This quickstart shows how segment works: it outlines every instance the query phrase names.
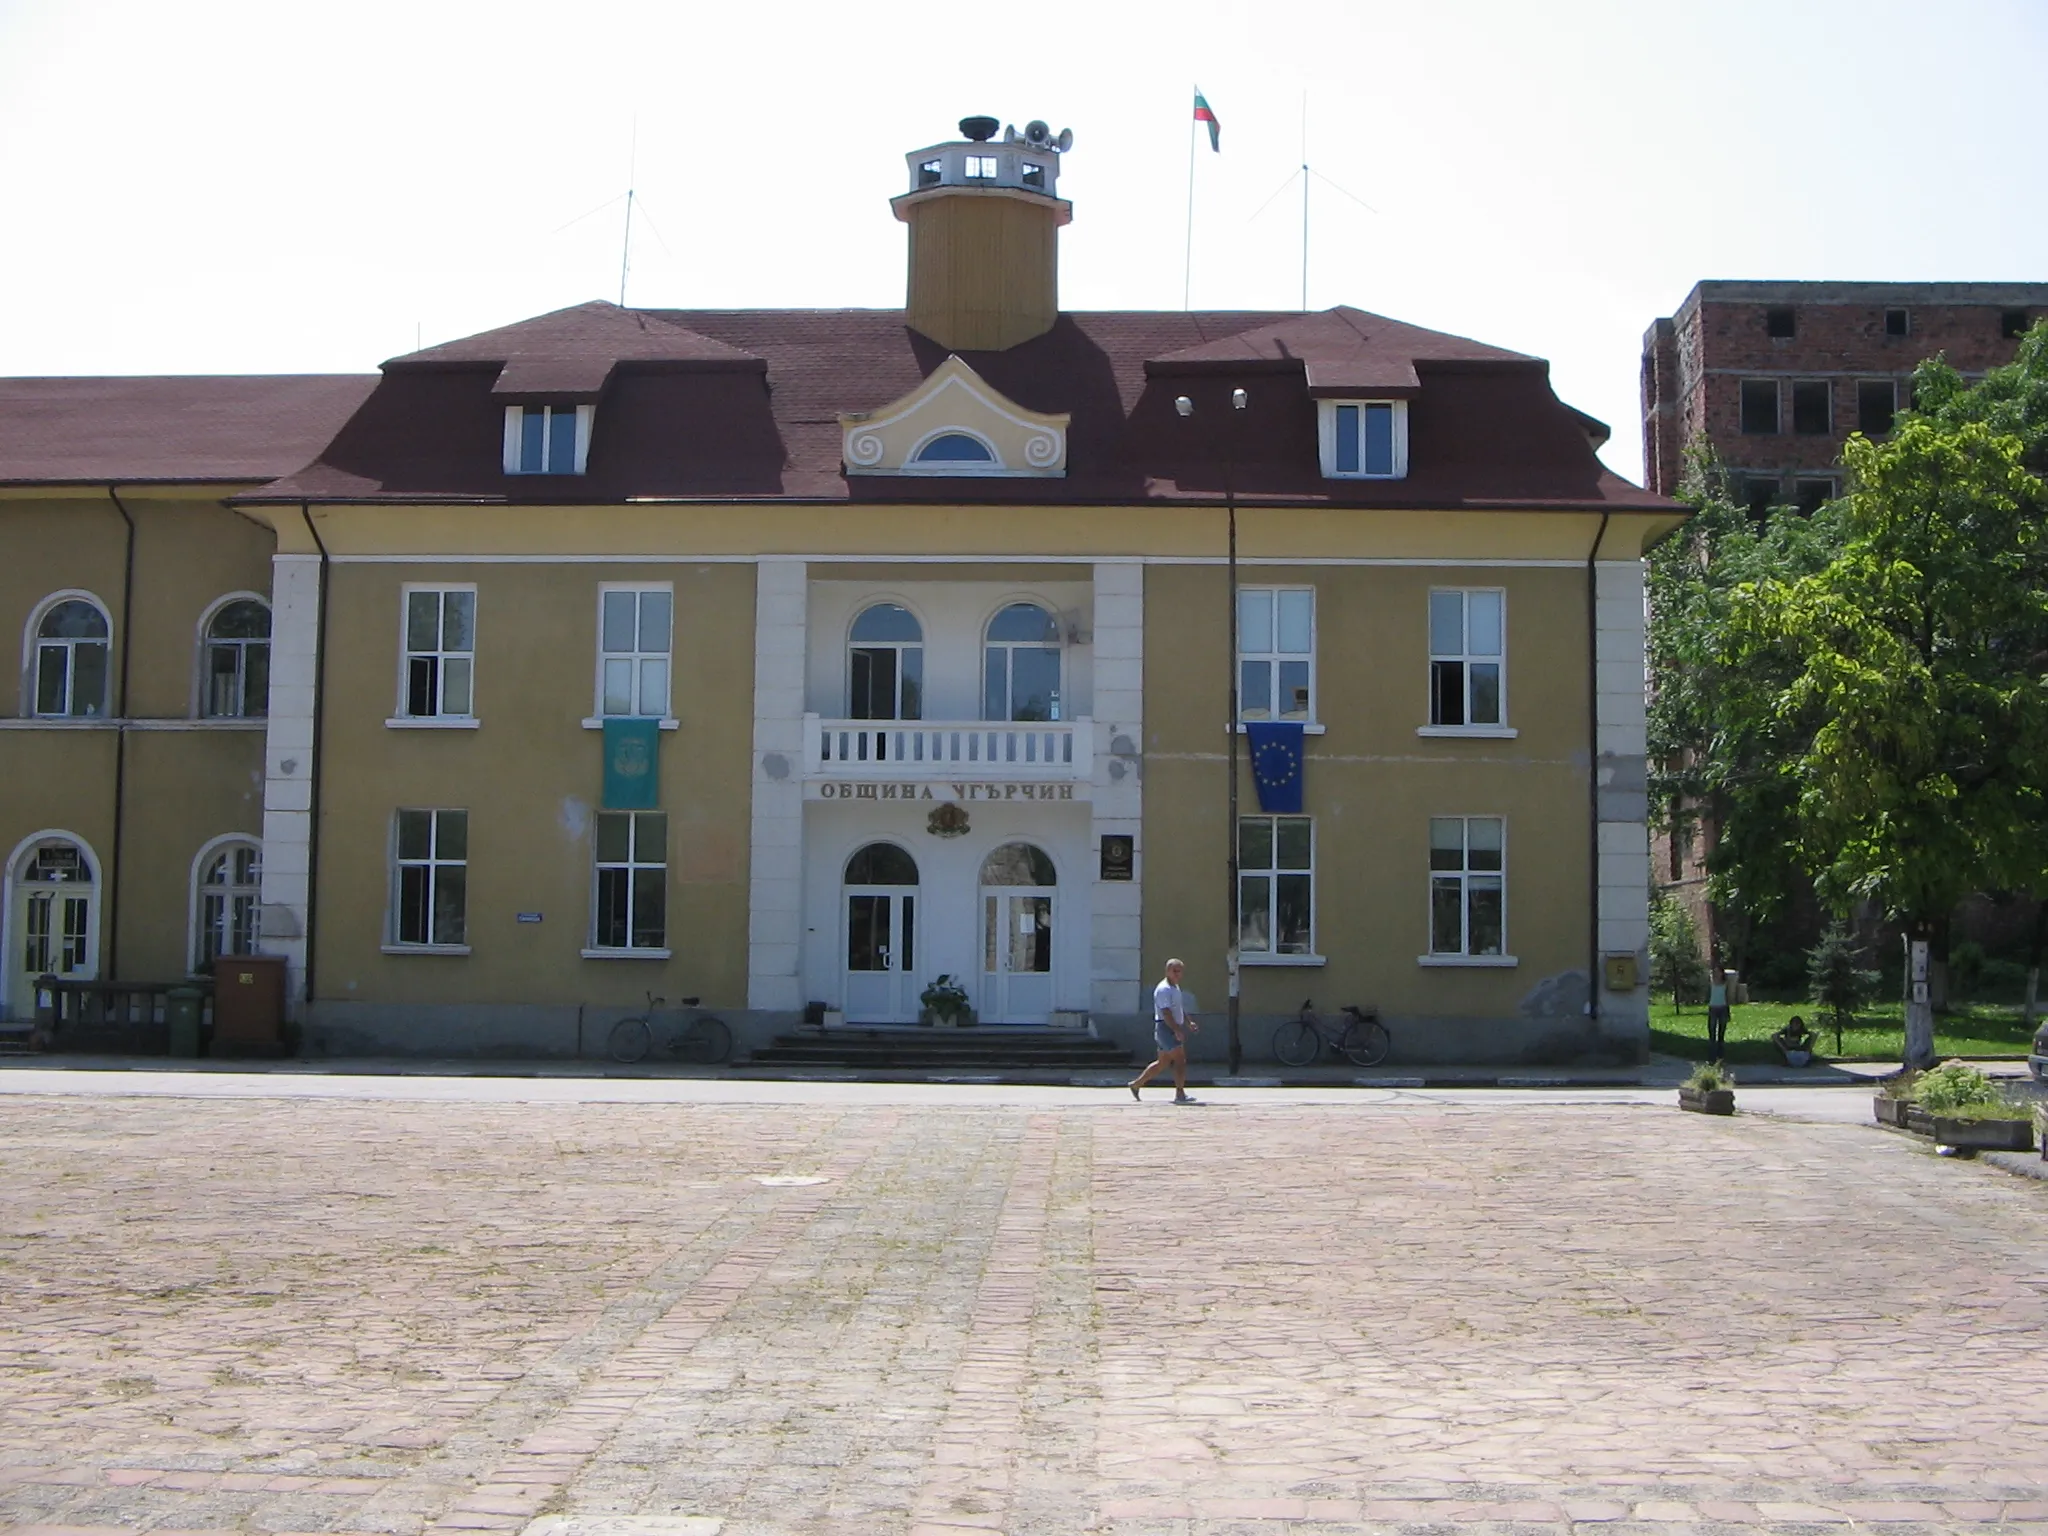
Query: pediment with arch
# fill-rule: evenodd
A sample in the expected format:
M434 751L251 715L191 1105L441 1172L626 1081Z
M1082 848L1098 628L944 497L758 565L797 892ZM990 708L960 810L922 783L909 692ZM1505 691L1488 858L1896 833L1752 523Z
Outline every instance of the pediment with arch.
M910 393L878 410L840 414L845 472L850 475L990 477L1063 477L1066 471L1069 414L1046 414L1024 408L997 392L957 355L952 355Z

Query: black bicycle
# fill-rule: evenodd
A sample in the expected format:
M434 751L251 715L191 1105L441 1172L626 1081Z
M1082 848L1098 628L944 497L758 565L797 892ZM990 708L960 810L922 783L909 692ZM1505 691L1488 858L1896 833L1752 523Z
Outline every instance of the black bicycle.
M693 996L680 999L680 1008L693 1011L689 1017L681 1019L664 1044L669 1056L697 1065L711 1065L727 1060L734 1044L729 1027L720 1019L707 1013L695 1012L701 999ZM623 1064L635 1064L646 1058L655 1041L654 1016L666 1000L649 992L647 1015L625 1017L612 1027L607 1045L612 1059Z
M1379 1019L1376 1008L1344 1005L1342 1029L1326 1024L1313 1010L1312 1000L1305 1000L1297 1018L1279 1025L1272 1040L1275 1057L1283 1064L1296 1067L1312 1064L1328 1049L1340 1051L1350 1062L1361 1067L1376 1066L1386 1058L1392 1045L1389 1031Z

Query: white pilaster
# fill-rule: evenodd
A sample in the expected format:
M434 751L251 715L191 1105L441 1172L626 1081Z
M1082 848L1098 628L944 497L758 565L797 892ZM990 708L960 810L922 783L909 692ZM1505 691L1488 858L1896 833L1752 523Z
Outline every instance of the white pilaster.
M274 554L269 702L266 731L264 817L261 868L261 949L287 959L287 1014L295 1020L301 1016L304 1001L311 890L315 725L320 604L320 559L309 554Z
M802 887L801 873L804 680L807 613L807 564L798 560L762 560L757 566L753 769L750 852L749 1009L796 1010L803 1006L801 983Z
M1602 978L1601 1005L1603 1014L1647 1020L1649 880L1645 660L1645 579L1642 561L1600 562L1595 573L1595 681L1598 829L1598 941L1602 955L1631 954L1637 957L1638 987L1628 994L1607 992Z
M1092 895L1091 960L1091 1009L1108 1015L1139 1012L1144 971L1141 938L1144 855L1142 836L1144 566L1136 562L1103 562L1093 568L1093 712L1095 730L1091 817L1091 850L1099 860ZM1127 882L1100 880L1099 851L1104 834L1124 834L1134 838L1133 879Z

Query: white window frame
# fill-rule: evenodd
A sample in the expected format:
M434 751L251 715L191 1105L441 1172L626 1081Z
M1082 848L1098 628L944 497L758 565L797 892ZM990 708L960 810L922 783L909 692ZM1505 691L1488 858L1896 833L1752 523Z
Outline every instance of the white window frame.
M1238 729L1241 734L1246 719L1276 720L1303 724L1310 734L1321 734L1324 728L1319 724L1317 654L1319 648L1317 588L1310 584L1279 584L1253 583L1238 587ZM1253 593L1271 594L1274 618L1272 645L1277 648L1279 637L1279 606L1282 593L1306 593L1309 599L1309 638L1307 654L1276 649L1247 649L1242 618L1244 597ZM1279 703L1280 663L1305 661L1308 669L1308 709L1299 719L1276 710L1255 718L1245 713L1244 673L1248 663L1263 664L1269 668L1269 697Z
M1068 704L1069 666L1060 607L1041 596L1025 593L1006 598L993 606L981 623L980 701L983 718L1006 723L1047 723L1015 721L1015 652L1052 650L1057 659L1058 678L1052 723L1070 719L1071 711ZM1055 642L991 640L990 630L999 616L1016 606L1030 606L1046 614L1059 638ZM988 712L988 665L990 652L1002 651L1004 702L1007 713L1000 717Z
M222 954L252 953L261 936L261 875L262 851L260 839L246 834L236 833L215 837L202 846L193 860L188 945L189 974L202 974L202 967ZM214 865L244 850L254 854L253 882L237 883L231 879L216 885L208 879ZM226 938L235 931L237 907L247 908L246 937L251 948L244 950L219 949L207 953L209 938ZM220 901L222 908L219 921L208 910L209 901Z
M962 157L962 179L969 182L994 182L1000 179L1001 167L1001 157L994 155L983 155L968 153Z
M1318 401L1319 447L1322 473L1325 478L1389 480L1406 478L1409 460L1408 401L1360 398L1343 400L1329 399ZM1386 407L1391 410L1392 468L1390 472L1378 473L1366 470L1363 437L1365 410L1369 407ZM1359 470L1339 470L1338 465L1340 407L1357 408L1360 413L1356 419L1361 439L1359 443Z
M479 723L476 708L476 665L477 588L474 583L446 582L404 583L400 592L397 697L397 711L385 724L394 728L443 728L474 729ZM431 648L413 649L410 612L415 594L437 593L435 645ZM447 647L447 597L452 594L469 596L470 646L467 650ZM414 660L431 661L434 671L434 712L414 714L411 683ZM468 664L468 708L456 712L447 708L449 664Z
M503 473L516 476L586 474L595 404L579 404L571 406L506 406L503 446ZM530 411L542 412L547 417L573 411L576 421L573 465L563 466L555 463L551 421L544 421L542 432L542 467L538 469L522 468L525 415Z
M605 719L656 719L662 729L675 729L678 723L672 715L675 680L674 654L675 616L674 583L621 582L600 584L598 592L593 716L584 725L600 729ZM643 663L659 656L667 667L660 709L650 712L640 709L614 713L606 709L606 662L625 659L631 668L633 704L642 705ZM634 651L608 652L605 646L605 609L608 596L618 593L635 593ZM665 648L659 651L638 650L640 623L638 595L656 592L668 597L669 617Z
M599 811L592 825L593 868L590 907L589 945L583 950L584 958L668 959L672 952L668 942L671 910L667 852L668 813L663 811ZM663 925L659 943L642 945L636 942L635 906L639 872L659 869L662 883ZM626 945L605 945L600 928L602 889L607 873L624 874L626 898ZM624 861L600 857L599 825L608 818L624 818L627 823L627 849ZM661 826L658 862L642 857L642 824L658 820Z
M939 477L1016 477L1019 472L1007 466L999 446L983 432L959 426L943 426L921 436L906 455L898 473ZM991 456L986 460L944 460L921 462L919 456L941 439L955 436L980 444Z
M1427 967L1507 968L1519 964L1510 947L1507 890L1506 816L1485 814L1431 815L1425 837L1425 857L1428 866L1424 901L1425 949L1417 964ZM1471 951L1471 906L1474 880L1497 880L1500 894L1500 949L1496 952L1475 953ZM1436 949L1435 900L1439 883L1455 883L1458 888L1461 948L1455 951ZM1499 869L1473 868L1471 854L1471 823L1480 821L1497 823L1500 830ZM1440 870L1434 867L1434 828L1436 822L1460 822L1460 868Z
M1425 672L1424 714L1428 723L1418 728L1418 736L1514 739L1519 732L1509 724L1508 687L1506 656L1508 628L1506 589L1494 587L1459 587L1435 586L1427 592L1425 616L1425 639L1428 662ZM1500 651L1496 653L1474 652L1471 648L1471 601L1473 594L1496 595L1500 604ZM1454 724L1437 721L1436 667L1439 662L1457 663L1462 667L1461 701L1465 722ZM1440 653L1435 647L1433 617L1434 600L1441 594L1461 596L1461 651ZM1472 665L1476 662L1496 665L1498 677L1498 719L1492 722L1472 723Z
M48 595L31 610L24 632L23 655L23 717L51 721L105 722L111 720L115 686L115 629L110 611L96 595L82 589L65 589ZM101 639L43 639L39 632L44 619L57 607L72 601L82 601L98 611L108 633ZM81 645L101 645L107 653L100 710L81 714L73 710L77 671L76 652ZM41 659L45 645L65 649L65 709L45 712L40 706Z
M252 591L238 591L223 595L207 607L200 618L197 630L196 672L192 715L199 719L231 720L235 719L262 720L267 718L268 672L266 667L263 709L253 712L245 708L227 713L217 713L211 708L212 654L214 646L233 647L238 651L236 668L237 692L246 704L248 651L259 645L268 652L273 644L275 623L269 599L265 594ZM256 602L272 619L273 636L258 640L231 638L215 639L211 632L213 624L226 609L242 602Z
M1239 817L1239 881L1234 899L1241 966L1317 966L1325 963L1318 946L1316 934L1318 919L1316 888L1318 842L1315 818L1307 814L1248 814ZM1277 909L1276 881L1280 875L1306 875L1309 883L1309 943L1306 951L1252 950L1242 946L1245 882L1259 877L1267 881L1269 926ZM1279 866L1279 823L1296 821L1307 825L1309 836L1309 860L1307 870ZM1242 863L1243 827L1254 822L1270 823L1271 863L1254 870Z
M468 810L456 807L398 807L391 818L391 867L389 941L382 947L385 953L469 954L467 935ZM433 921L442 870L454 868L463 870L462 936L453 940L433 937ZM403 933L405 871L416 867L427 870L424 906L427 926L425 939L407 939ZM401 819L408 814L429 815L429 843L426 858L402 855ZM461 858L442 857L443 817L463 817L463 850Z

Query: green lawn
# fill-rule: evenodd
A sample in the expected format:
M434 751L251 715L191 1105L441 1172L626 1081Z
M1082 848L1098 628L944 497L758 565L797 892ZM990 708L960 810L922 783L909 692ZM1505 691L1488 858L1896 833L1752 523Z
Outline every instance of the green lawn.
M1968 1003L1936 1019L1936 1049L1941 1056L1974 1058L2025 1057L2032 1034L2023 1028L2019 1007ZM1816 1033L1821 1058L1835 1057L1833 1029L1820 1024L1819 1011L1809 1004L1762 1002L1734 1006L1729 1027L1727 1056L1731 1063L1781 1063L1769 1037L1797 1012ZM1866 1010L1844 1032L1840 1060L1898 1062L1902 1053L1902 1006L1896 1002ZM1705 1006L1689 1005L1681 1012L1666 998L1653 998L1650 1017L1652 1050L1701 1061L1707 1056Z

